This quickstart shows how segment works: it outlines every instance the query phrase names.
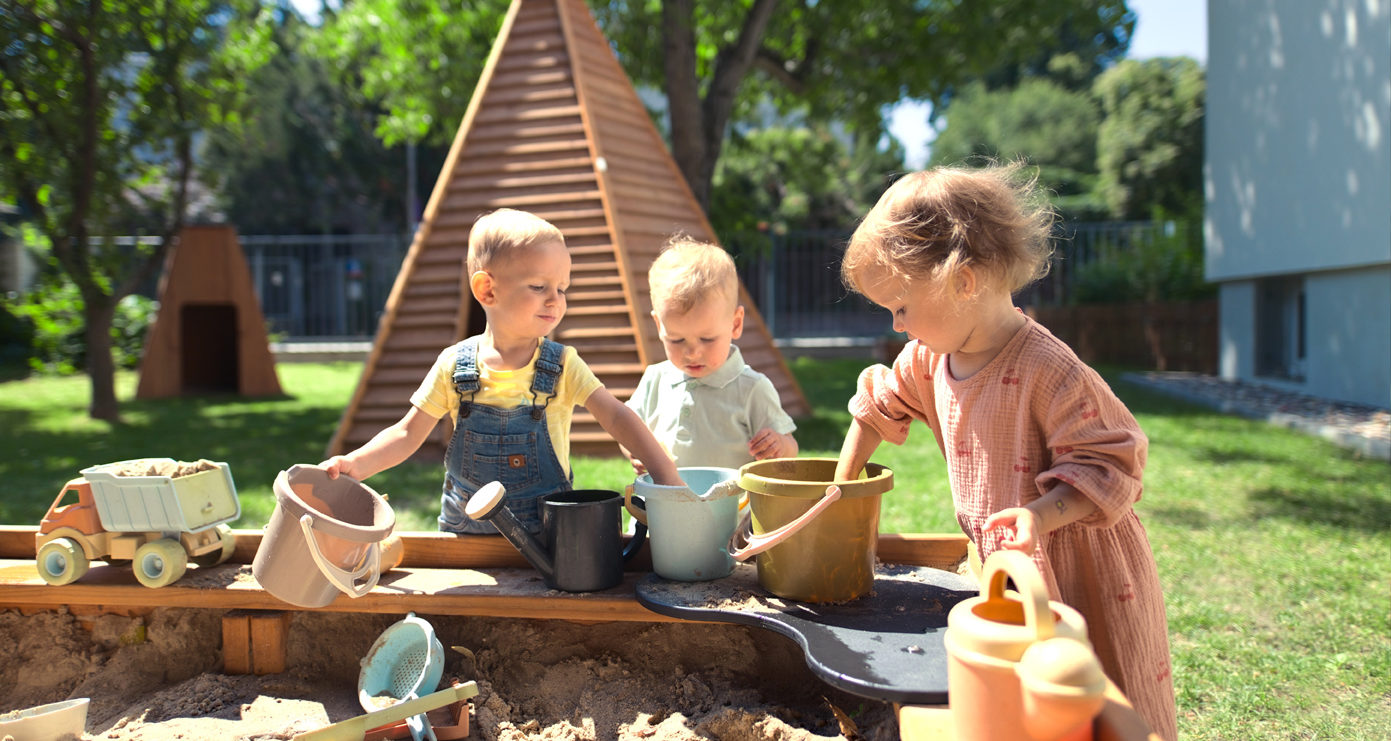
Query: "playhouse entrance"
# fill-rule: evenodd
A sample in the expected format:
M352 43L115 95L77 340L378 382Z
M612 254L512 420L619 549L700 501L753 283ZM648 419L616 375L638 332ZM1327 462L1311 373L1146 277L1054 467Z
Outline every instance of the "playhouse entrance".
M216 393L237 393L239 388L238 321L236 305L229 303L219 304L186 304L180 307L181 375L181 392L187 394Z

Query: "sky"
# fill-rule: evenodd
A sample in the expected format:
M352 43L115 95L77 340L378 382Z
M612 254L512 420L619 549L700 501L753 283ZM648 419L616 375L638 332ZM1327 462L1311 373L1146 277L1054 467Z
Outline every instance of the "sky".
M1139 59L1166 56L1189 56L1205 64L1207 53L1207 0L1128 0L1128 6L1137 16L1135 33L1130 46L1129 57ZM911 102L897 105L891 113L890 130L904 145L908 167L919 168L925 164L933 132L926 122L929 107L925 104Z

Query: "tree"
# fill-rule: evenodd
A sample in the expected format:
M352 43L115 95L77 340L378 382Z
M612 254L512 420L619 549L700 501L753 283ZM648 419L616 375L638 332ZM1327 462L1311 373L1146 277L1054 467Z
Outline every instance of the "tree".
M0 0L0 33L7 41L0 53L0 198L12 198L51 243L52 257L80 291L92 395L89 410L94 419L118 420L111 346L116 304L155 274L184 220L193 178L195 133L210 123L228 117L244 72L262 61L258 34L232 32L257 15L253 7L214 0L153 4L131 0ZM134 231L162 237L159 247L121 247L108 237Z
M208 132L202 152L203 171L216 182L219 209L241 233L359 233L404 232L408 227L406 155L404 146L388 147L373 133L382 113L362 92L357 75L304 50L316 31L293 14L286 14L272 29L273 57L247 80L245 124L235 128L221 127ZM427 191L446 152L440 147L425 147L417 154L430 176L415 183Z
M733 250L737 244L736 235L759 231L843 229L857 220L873 205L889 183L884 175L903 169L903 149L896 142L882 151L873 140L848 140L821 127L778 125L744 131L738 127L732 132L715 177L709 220L722 241Z
M1025 64L1053 42L1060 27L1079 38L1092 40L1097 53L1115 53L1115 44L1126 42L1135 19L1122 0L1017 0L1009 4L936 0L913 2L778 0L591 0L591 8L636 85L666 92L672 153L701 205L709 208L712 181L730 123L753 112L755 105L770 100L782 113L799 112L811 122L837 121L873 141L883 132L885 107L907 97L944 103L961 84L995 70ZM388 142L447 135L462 117L488 47L499 26L502 3L422 3L405 0L358 0L330 17L324 28L326 46L340 59L362 59L365 92L380 99L388 115L379 128Z
M1056 208L1074 218L1104 216L1105 206L1092 192L1097 179L1096 152L1097 132L1101 117L1099 105L1089 93L1069 90L1048 79L1027 78L1016 87L988 90L982 83L966 87L952 102L946 116L946 125L933 142L931 165L956 164L983 157L1001 161L1024 160L1038 167L1040 182L1052 192Z
M1203 134L1205 113L1205 75L1200 65L1189 57L1126 60L1097 78L1094 88L1102 106L1103 118L1098 134L1099 190L1116 218L1148 218L1158 209L1170 214L1191 214L1202 207Z
M804 110L810 121L840 121L863 136L883 133L884 108L905 98L929 100L940 108L960 85L1001 69L1023 65L1055 42L1058 28L1091 40L1108 53L1117 53L1107 38L1128 38L1134 20L1123 0L1020 0L1009 4L939 0L915 2L779 2L772 0L697 3L693 0L663 0L659 3L603 3L596 12L635 82L661 87L668 95L673 155L700 203L708 206L711 181L731 118L760 100L770 99L783 111Z

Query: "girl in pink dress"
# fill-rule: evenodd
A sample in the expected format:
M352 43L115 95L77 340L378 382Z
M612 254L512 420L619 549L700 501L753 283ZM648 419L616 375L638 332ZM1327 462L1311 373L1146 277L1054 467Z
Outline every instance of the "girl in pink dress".
M1010 295L1047 271L1053 215L1015 165L979 169L938 169L906 175L887 190L853 235L841 266L846 284L892 313L894 330L908 333L910 340L891 368L879 365L864 370L850 405L853 419L839 458L836 480L854 479L882 440L901 445L914 418L929 425L945 457L958 521L983 559L999 547L1031 554L1054 598L1077 609L1086 618L1091 642L1105 671L1157 734L1176 739L1176 710L1163 599L1151 546L1133 507L1141 494L1148 439L1102 378L1050 332L1014 307Z

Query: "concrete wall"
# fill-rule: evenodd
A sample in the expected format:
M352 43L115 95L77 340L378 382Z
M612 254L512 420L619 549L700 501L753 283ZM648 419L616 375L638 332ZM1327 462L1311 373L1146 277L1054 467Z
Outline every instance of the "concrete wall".
M1222 378L1254 381L1327 398L1391 408L1391 301L1391 266L1314 273L1303 277L1307 301L1306 357L1303 382L1257 377L1256 371L1257 282L1253 280L1234 280L1221 283L1219 299L1219 372Z
M1220 372L1223 377L1264 382L1328 398L1391 406L1391 2L1366 0L1209 0L1205 190L1206 275L1220 284ZM1282 276L1302 279L1306 301L1306 352L1301 381L1285 381L1256 377L1259 278Z
M1206 122L1207 277L1215 281L1257 276L1391 263L1391 53L1391 3L1362 0L1210 0Z
M1391 301L1391 265L1373 269L1351 270L1317 274L1307 277L1305 287L1308 298L1308 333L1307 388L1318 390L1320 396L1382 406L1391 406Z

